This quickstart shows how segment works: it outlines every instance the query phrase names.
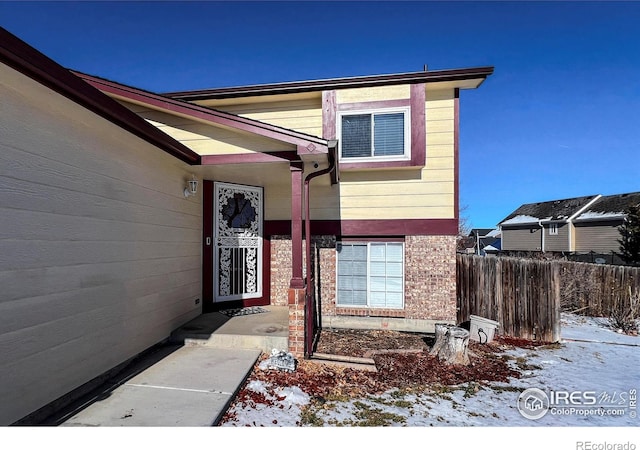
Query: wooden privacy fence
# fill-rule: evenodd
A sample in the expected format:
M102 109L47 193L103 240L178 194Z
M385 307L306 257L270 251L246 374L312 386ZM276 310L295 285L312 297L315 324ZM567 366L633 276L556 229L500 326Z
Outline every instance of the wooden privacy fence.
M556 261L560 269L561 283L561 306L564 311L578 311L583 314L594 316L609 317L615 313L617 309L630 309L631 303L630 288L632 294L640 292L640 267L616 266L575 262Z
M556 342L560 340L560 268L555 262L516 258L504 258L486 257L458 254L457 259L457 298L459 323L470 320L470 314L497 321L500 325L497 333L515 337L548 342Z
M611 317L617 310L630 308L631 300L630 292L637 295L640 290L640 268L594 264L556 260L541 260L507 257L485 257L458 254L457 259L457 286L458 322L467 322L472 314L500 322L499 333L511 336L542 341L555 342L560 339L560 310L575 311L594 316Z

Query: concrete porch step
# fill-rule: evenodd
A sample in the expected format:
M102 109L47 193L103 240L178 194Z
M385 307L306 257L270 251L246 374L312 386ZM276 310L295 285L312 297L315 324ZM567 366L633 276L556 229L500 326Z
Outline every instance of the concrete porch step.
M189 338L184 338L184 345L190 347L199 346L222 349L254 349L269 353L274 349L283 350L288 350L288 338L275 336L253 336L233 334L214 334L207 339Z
M173 332L170 339L172 343L181 344L185 346L198 346L225 349L256 349L270 353L272 349L288 350L288 307L264 306L266 312L241 316L230 317L218 312L204 314L194 319Z

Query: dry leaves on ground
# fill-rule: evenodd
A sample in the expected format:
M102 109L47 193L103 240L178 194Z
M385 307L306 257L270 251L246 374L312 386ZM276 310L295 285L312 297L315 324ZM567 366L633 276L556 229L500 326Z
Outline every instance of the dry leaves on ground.
M520 372L508 363L509 358L503 355L504 350L516 347L537 348L541 343L498 336L489 344L469 343L470 366L445 365L428 352L433 341L430 336L384 330L323 330L317 347L317 352L358 357L371 356L376 364L377 372L368 372L333 364L320 363L313 360L301 360L293 373L275 370L261 370L256 366L247 381L261 381L270 387L270 394L275 395L275 388L297 386L317 401L332 399L346 399L378 394L396 388L407 390L419 390L434 386L455 385L471 382L482 384L494 381L508 382L510 378L520 378ZM246 388L241 389L235 401L245 407L251 407L258 403L273 404L266 396ZM258 363L268 357L264 355ZM387 350L402 350L397 352Z

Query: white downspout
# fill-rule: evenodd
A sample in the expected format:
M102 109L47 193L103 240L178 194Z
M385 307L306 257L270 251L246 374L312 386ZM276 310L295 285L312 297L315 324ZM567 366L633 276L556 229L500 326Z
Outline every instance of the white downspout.
M541 251L544 252L545 252L545 244L544 231L544 227L542 223L542 219L537 222L541 229Z

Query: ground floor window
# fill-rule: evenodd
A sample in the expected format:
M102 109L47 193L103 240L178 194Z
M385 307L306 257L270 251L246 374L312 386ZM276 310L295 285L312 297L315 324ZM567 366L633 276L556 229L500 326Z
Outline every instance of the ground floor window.
M338 306L359 306L377 308L403 308L404 262L404 250L403 243L397 242L378 242L360 243L342 242L337 244L337 302Z

